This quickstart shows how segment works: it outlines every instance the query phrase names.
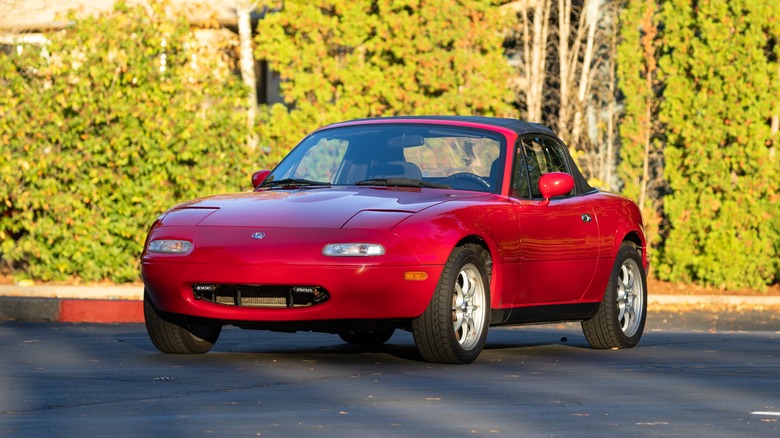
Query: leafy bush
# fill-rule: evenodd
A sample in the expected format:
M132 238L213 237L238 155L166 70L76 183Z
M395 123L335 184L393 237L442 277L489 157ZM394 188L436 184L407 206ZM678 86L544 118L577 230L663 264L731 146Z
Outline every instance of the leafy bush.
M266 110L260 132L265 141L281 146L276 152L288 150L312 128L351 118L425 114L449 114L513 116L515 111L509 103L514 98L509 83L511 70L502 53L503 37L500 32L507 19L492 2L481 0L438 0L425 2L390 0L331 0L316 2L301 0L287 0L280 12L267 15L258 25L256 56L267 61L271 69L279 73L283 81L281 91L287 106L275 105Z
M118 4L111 13L76 21L73 27L48 35L50 43L44 48L29 46L0 57L0 252L4 263L16 273L42 280L63 280L74 278L89 281L109 279L118 282L138 280L138 257L148 225L164 210L185 199L225 191L249 188L248 170L257 167L243 146L242 84L230 72L230 64L223 51L203 52L183 14L171 15L169 5L153 2L149 9Z
M692 281L731 289L745 287L760 289L780 278L780 165L776 151L779 136L776 125L780 112L777 99L780 94L780 22L780 5L776 2L757 2L746 0L719 1L692 3L686 0L667 0L663 9L665 54L660 63L666 81L660 116L666 127L665 175L672 192L664 200L670 230L662 248L657 272L663 278L676 281Z

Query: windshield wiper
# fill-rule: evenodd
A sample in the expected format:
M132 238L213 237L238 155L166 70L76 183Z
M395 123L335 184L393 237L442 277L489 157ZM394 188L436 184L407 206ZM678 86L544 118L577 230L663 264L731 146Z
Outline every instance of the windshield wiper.
M357 182L356 185L392 186L407 187L419 187L434 188L449 189L452 187L442 184L432 183L416 179L402 178L377 178L373 179L368 179Z
M260 185L260 188L285 187L291 188L292 187L307 187L311 186L322 187L330 186L331 184L326 182L314 181L304 179L286 178L284 179L267 181Z

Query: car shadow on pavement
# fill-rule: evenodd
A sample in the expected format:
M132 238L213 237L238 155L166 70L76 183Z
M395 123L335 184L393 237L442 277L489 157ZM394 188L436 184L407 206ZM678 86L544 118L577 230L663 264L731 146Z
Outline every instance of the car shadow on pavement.
M395 361L404 362L424 363L415 346L412 334L398 330L386 344L377 346L360 346L343 343L337 335L311 332L280 333L239 329L227 326L211 352L204 355L169 355L158 352L149 340L143 326L132 324L133 329L122 335L115 335L115 341L124 343L137 350L154 355L157 360L180 362L227 360L241 362L249 359L257 361L272 361L281 359L362 363L391 362ZM683 315L671 312L651 312L648 316L648 321L643 338L635 350L678 345L681 338L691 339L691 334L699 342L706 343L720 339L719 335L758 331L771 333L780 331L780 322L768 317L763 313L735 315L704 312L689 312ZM509 357L545 355L570 354L575 351L593 351L583 336L579 322L555 324L499 327L491 327L482 355L476 361L493 360L503 356Z

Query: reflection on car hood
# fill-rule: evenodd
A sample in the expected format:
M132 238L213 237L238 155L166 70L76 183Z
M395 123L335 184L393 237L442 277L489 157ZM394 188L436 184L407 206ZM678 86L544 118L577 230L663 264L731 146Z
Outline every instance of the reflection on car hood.
M360 211L379 211L415 213L436 204L454 199L485 196L484 194L434 189L383 187L335 187L284 191L264 191L223 195L195 200L178 206L174 209L216 209L213 213L207 215L196 225L203 226L251 226L309 228L340 228Z

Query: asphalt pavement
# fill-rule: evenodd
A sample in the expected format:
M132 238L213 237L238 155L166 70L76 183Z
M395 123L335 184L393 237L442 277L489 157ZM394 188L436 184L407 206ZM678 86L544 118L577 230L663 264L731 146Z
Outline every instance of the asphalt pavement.
M639 437L777 438L780 434L780 344L778 331L659 330L656 312L650 312L647 332L637 348L616 351L590 349L577 323L491 328L483 354L470 366L423 363L416 351L411 333L399 331L383 346L361 347L344 344L337 335L317 333L282 333L226 328L211 353L200 355L164 355L154 349L142 324L83 324L0 321L0 437L104 436L177 438L199 436L333 438L394 437L570 437L574 438Z

